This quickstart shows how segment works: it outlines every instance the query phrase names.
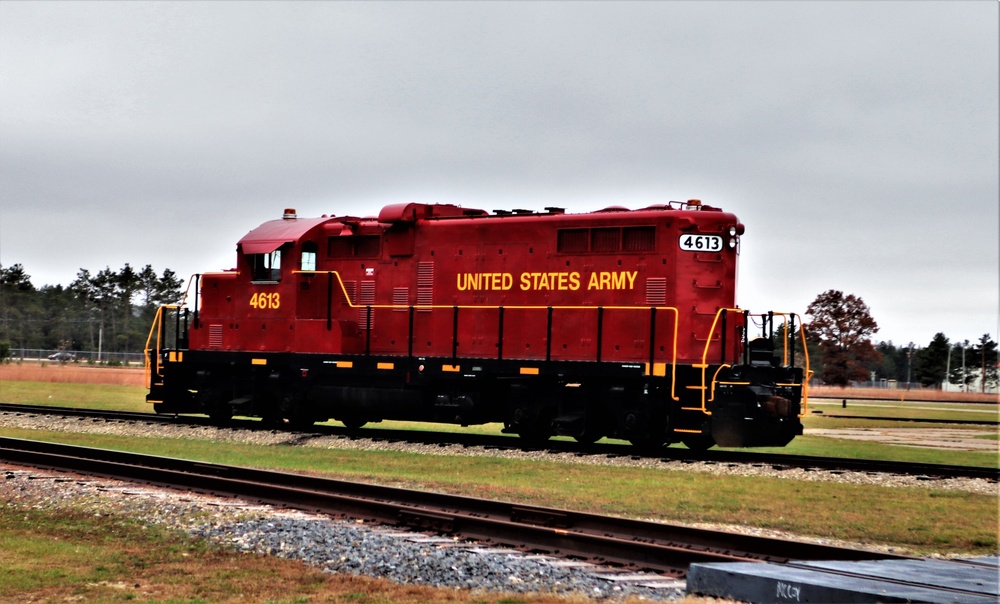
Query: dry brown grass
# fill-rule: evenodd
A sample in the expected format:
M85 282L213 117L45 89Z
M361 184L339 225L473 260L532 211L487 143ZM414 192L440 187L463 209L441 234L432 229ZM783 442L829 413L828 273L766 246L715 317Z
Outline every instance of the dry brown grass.
M809 392L810 397L821 398L858 399L872 399L902 401L925 401L930 402L939 401L978 403L998 403L998 394L966 392L946 392L930 389L874 389L827 387L810 387Z
M0 364L0 381L27 381L81 383L119 385L145 386L145 373L144 368L92 366L78 363L24 362L21 363Z

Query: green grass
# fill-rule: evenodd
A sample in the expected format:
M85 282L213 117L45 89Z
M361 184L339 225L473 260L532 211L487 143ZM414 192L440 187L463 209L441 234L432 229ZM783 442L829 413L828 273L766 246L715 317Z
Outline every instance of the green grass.
M22 509L8 503L0 508L0 565L6 569L0 576L0 599L6 599L17 593L37 590L55 583L97 586L120 581L134 582L137 571L154 562L150 556L155 556L157 563L173 560L204 550L198 543L187 542L154 527L147 528L125 521L92 514L75 513L63 510L58 515L39 510ZM122 550L121 543L155 542L160 546L154 551L135 546ZM98 589L91 596L101 597L102 589Z
M989 553L997 550L997 497L925 488L896 488L751 477L719 476L696 472L608 467L550 462L280 446L263 447L194 440L129 438L113 436L54 433L7 429L1 431L8 436L48 440L228 464L301 471L339 478L481 496L516 502L667 521L739 524L771 528L802 534L864 542L882 542L921 553Z
M2 381L0 385L0 403L28 404L33 405L76 407L113 411L152 412L152 405L145 403L146 388L139 386L131 386L58 382Z

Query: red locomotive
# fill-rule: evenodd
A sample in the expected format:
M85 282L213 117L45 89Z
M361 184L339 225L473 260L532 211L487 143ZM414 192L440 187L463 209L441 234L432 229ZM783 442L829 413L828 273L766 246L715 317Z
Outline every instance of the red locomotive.
M605 436L626 439L645 448L680 441L691 447L783 446L800 433L808 368L795 367L795 314L752 315L735 306L737 261L743 226L734 215L693 200L630 211L619 207L572 215L558 208L488 212L441 204L401 204L384 207L377 218L338 217L300 218L293 210L248 232L237 244L237 266L231 271L195 275L192 303L161 308L147 347L150 401L160 413L206 413L222 421L236 414L301 425L333 418L352 428L383 419L472 424L503 422L505 431L534 441L565 434L585 443Z

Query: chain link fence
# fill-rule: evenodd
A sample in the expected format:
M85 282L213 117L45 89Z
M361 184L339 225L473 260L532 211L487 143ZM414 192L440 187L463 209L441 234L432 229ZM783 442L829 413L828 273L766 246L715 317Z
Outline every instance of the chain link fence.
M144 353L126 352L66 351L47 349L10 348L8 360L15 362L49 362L110 365L115 366L141 366L145 364Z

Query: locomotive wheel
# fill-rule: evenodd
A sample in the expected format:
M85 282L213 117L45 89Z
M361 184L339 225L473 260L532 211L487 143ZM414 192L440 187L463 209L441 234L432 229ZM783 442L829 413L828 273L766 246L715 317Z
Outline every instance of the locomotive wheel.
M683 443L687 448L696 451L703 451L707 450L715 445L715 441L710 434L690 434L681 439Z
M312 415L303 407L302 396L297 394L283 396L279 405L278 412L287 421L289 426L293 429L302 430L306 430L313 426L317 418Z
M218 390L214 389L205 389L198 394L201 405L213 423L219 426L224 426L228 424L233 416L233 408L223 398Z
M602 438L603 434L597 431L587 429L582 434L573 436L573 437L578 443L585 444L593 444Z
M517 434L519 438L530 444L537 444L547 441L553 434L550 419L546 413L533 410L520 405L512 410L509 420L505 422L505 430Z
M358 418L347 417L343 418L338 418L340 422L344 425L347 430L356 430L362 427L368 423L366 420Z

